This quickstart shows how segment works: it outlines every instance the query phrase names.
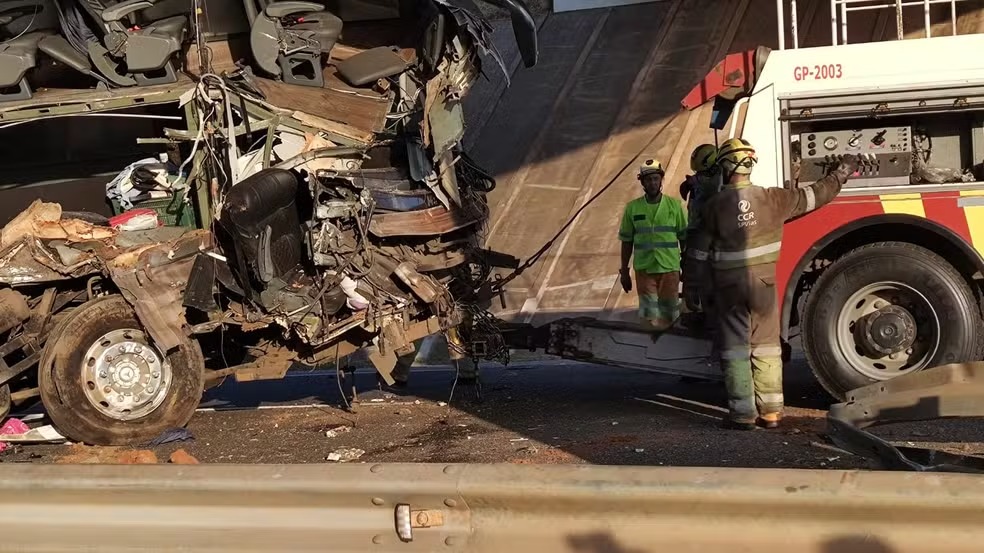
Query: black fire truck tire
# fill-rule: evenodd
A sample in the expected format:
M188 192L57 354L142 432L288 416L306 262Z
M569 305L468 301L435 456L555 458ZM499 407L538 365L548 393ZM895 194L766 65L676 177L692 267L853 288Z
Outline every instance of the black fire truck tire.
M203 390L204 359L198 343L189 339L166 355L153 345L142 329L131 306L121 296L108 296L88 302L75 309L56 326L48 337L39 365L39 385L43 404L56 427L64 435L73 440L96 445L134 445L148 442L169 428L186 426L199 404Z
M907 373L946 364L978 360L980 353L980 341L984 338L980 311L973 292L964 278L946 260L925 248L904 242L880 242L857 248L838 259L820 277L810 295L804 310L802 335L806 358L819 383L835 398L843 401L850 390ZM898 329L914 328L914 337L895 342ZM895 353L895 360L878 350L872 355L872 348L906 348ZM894 328L883 334L887 325Z

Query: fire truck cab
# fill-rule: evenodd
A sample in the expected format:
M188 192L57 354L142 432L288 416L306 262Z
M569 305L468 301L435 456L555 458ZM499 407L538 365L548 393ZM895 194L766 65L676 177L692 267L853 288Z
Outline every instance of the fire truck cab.
M849 390L942 364L984 359L984 319L982 315L984 254L984 58L973 53L984 52L984 34L959 35L856 44L838 44L835 21L833 46L771 50L763 48L727 56L682 102L690 110L713 100L711 126L747 140L755 147L759 161L750 177L761 187L793 187L809 185L830 171L846 153L858 155L861 166L832 203L786 224L777 272L784 341L799 334L808 363L821 384L840 400Z

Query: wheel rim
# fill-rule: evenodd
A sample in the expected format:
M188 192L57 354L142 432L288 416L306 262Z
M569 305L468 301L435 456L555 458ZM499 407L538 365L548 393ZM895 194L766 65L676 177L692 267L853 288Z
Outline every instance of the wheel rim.
M171 366L164 356L151 345L142 331L134 329L122 329L109 332L98 339L88 350L83 358L82 383L87 399L102 414L121 421L136 419L148 415L161 405L167 395L172 381Z
M837 341L842 354L855 370L872 380L885 380L926 368L938 352L940 340L940 323L936 310L926 297L911 286L897 282L877 282L864 287L853 294L842 306L837 321Z

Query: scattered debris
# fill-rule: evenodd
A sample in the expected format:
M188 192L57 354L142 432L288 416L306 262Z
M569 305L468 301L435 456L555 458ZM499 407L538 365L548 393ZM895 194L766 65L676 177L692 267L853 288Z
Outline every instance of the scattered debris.
M840 459L840 456L832 456L834 457L829 457L826 459L828 462L832 462L836 461Z
M618 421L613 421L611 424L614 426L619 424Z
M799 434L803 432L798 428L793 428L791 431L792 434Z
M641 448L637 448L633 451L635 451L635 453L644 453L645 451L645 449Z
M174 464L180 464L184 465L199 464L199 461L195 457L188 453L183 449L179 449L170 455L169 459L169 463Z
M364 450L355 448L341 448L330 453L326 458L327 461L340 462L345 462L357 460L366 453Z
M148 443L146 447L153 447L169 443L182 441L193 440L194 438L193 434L188 430L184 428L171 428L163 432L156 438Z
M414 403L416 405L420 405L421 403L422 402L418 399L419 400L414 400L413 404Z
M33 429L31 429L21 421L17 419L9 419L0 429L0 451L5 450L9 444L50 443L64 442L66 438L62 435L51 425L47 425Z
M351 432L351 427L343 425L329 430L324 433L327 438L335 438L342 434Z
M436 404L440 407L444 407L448 405L446 402L440 401Z
M402 408L395 412L395 414L399 415L406 416L412 415L412 411L410 409L406 408Z
M518 442L529 441L529 439L527 438L513 438L515 439L510 439L510 442Z
M21 435L29 431L30 429L25 423L18 419L14 418L9 418L0 429L0 435L8 436L17 435ZM9 447L9 443L3 440L0 444L0 452L4 451Z
M158 459L153 451L147 450L127 450L121 452L117 458L118 460L118 464L158 464Z

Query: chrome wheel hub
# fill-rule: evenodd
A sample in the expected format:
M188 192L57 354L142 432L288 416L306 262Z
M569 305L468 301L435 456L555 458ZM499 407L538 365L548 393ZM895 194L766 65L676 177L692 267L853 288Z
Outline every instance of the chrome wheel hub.
M171 368L165 357L151 345L143 332L135 329L122 329L109 332L98 339L88 350L83 359L83 385L87 399L101 413L117 420L130 420L143 417L155 410L164 400L171 384Z

